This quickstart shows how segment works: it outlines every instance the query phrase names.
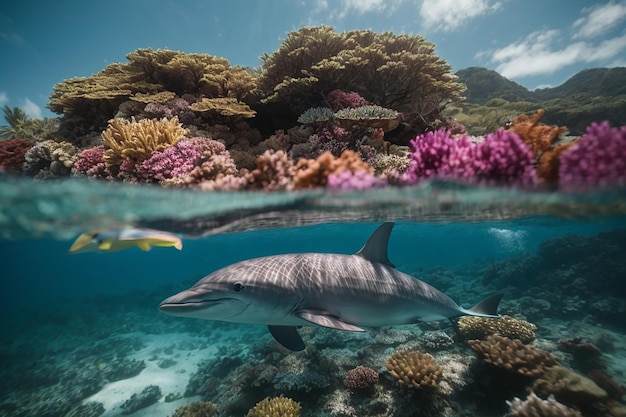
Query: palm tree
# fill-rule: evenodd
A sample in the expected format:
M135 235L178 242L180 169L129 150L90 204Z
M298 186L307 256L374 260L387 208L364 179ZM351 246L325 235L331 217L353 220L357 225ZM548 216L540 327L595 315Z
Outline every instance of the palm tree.
M0 139L10 139L17 138L41 140L50 138L58 130L59 124L57 118L31 119L23 110L18 107L10 107L6 104L3 108L4 117L9 126L0 126Z

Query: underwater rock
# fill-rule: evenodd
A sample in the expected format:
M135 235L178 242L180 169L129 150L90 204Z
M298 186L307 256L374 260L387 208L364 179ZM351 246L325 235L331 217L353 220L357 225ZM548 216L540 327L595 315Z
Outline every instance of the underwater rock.
M124 410L122 413L127 415L135 412L139 410L155 403L162 397L162 393L160 387L156 385L148 385L139 393L132 394L130 398L119 407Z

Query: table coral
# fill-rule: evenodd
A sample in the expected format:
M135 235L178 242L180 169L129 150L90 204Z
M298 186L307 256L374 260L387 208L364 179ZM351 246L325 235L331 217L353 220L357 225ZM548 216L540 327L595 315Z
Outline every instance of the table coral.
M102 134L102 141L107 146L104 157L105 163L110 170L119 170L122 163L126 161L136 164L148 159L154 152L163 150L174 145L185 136L188 131L179 124L178 117L170 119L143 119L139 121L122 119L113 119L109 121L109 126Z
M386 363L386 366L392 376L398 380L400 384L411 386L417 389L432 389L436 388L443 372L443 367L435 362L435 358L429 354L416 351L398 351L389 357Z
M466 340L471 339L484 339L490 335L497 334L512 339L518 339L523 343L527 344L532 342L535 338L535 334L536 326L524 320L518 319L505 315L495 318L491 318L468 316L461 317L455 324L455 331Z
M350 370L346 375L344 379L344 387L354 390L364 390L372 387L378 382L379 378L378 372L371 368L362 366L358 366Z
M616 127L611 127L609 123L606 121L601 123L592 123L587 129L585 134L573 145L561 153L561 163L559 170L560 184L568 189L587 188L602 186L626 186L626 126Z
M290 398L285 397L281 395L281 396L273 398L268 397L259 402L251 409L247 412L246 417L299 417L300 415L301 408L299 403Z
M485 337L485 340L469 340L468 342L477 355L487 363L491 364L499 368L528 377L536 377L542 374L547 367L557 363L552 355L531 345L523 344L519 339L510 339L496 334Z
M513 401L506 401L510 408L508 416L515 417L584 417L578 410L572 409L560 403L551 395L545 400L542 399L532 392L531 392L524 401L518 398L514 398Z

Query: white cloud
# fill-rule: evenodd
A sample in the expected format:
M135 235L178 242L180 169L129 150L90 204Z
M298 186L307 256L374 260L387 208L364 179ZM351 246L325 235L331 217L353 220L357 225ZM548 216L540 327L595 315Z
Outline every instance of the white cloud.
M28 116L34 119L42 119L43 117L42 113L42 109L29 99L27 97L24 101L24 103L21 107Z
M4 91L0 91L0 106L4 106L9 100L8 94Z
M335 7L330 11L329 0L316 0L312 8L312 15L318 15L322 13L328 18L341 20L350 15L370 13L378 13L384 11L391 13L405 0L343 0L331 3Z
M440 31L452 31L457 29L469 21L480 16L491 13L500 8L502 3L498 2L492 3L490 0L424 0L419 10L420 15L423 20L426 29L432 29Z
M585 16L575 21L572 26L576 32L573 37L580 38L588 38L597 36L609 30L626 18L626 3L615 3L612 1L605 5L582 9Z

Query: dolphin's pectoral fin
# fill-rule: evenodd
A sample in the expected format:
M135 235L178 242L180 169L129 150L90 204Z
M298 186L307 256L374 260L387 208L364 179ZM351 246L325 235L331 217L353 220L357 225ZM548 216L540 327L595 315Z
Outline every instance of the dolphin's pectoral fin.
M296 327L292 326L286 326L268 325L269 331L276 341L284 347L292 351L301 351L305 349L305 345L303 341L297 331Z
M325 327L332 328L340 330L355 331L363 332L365 330L357 326L344 322L337 318L327 314L321 311L311 310L301 310L295 313L299 317L314 324Z

